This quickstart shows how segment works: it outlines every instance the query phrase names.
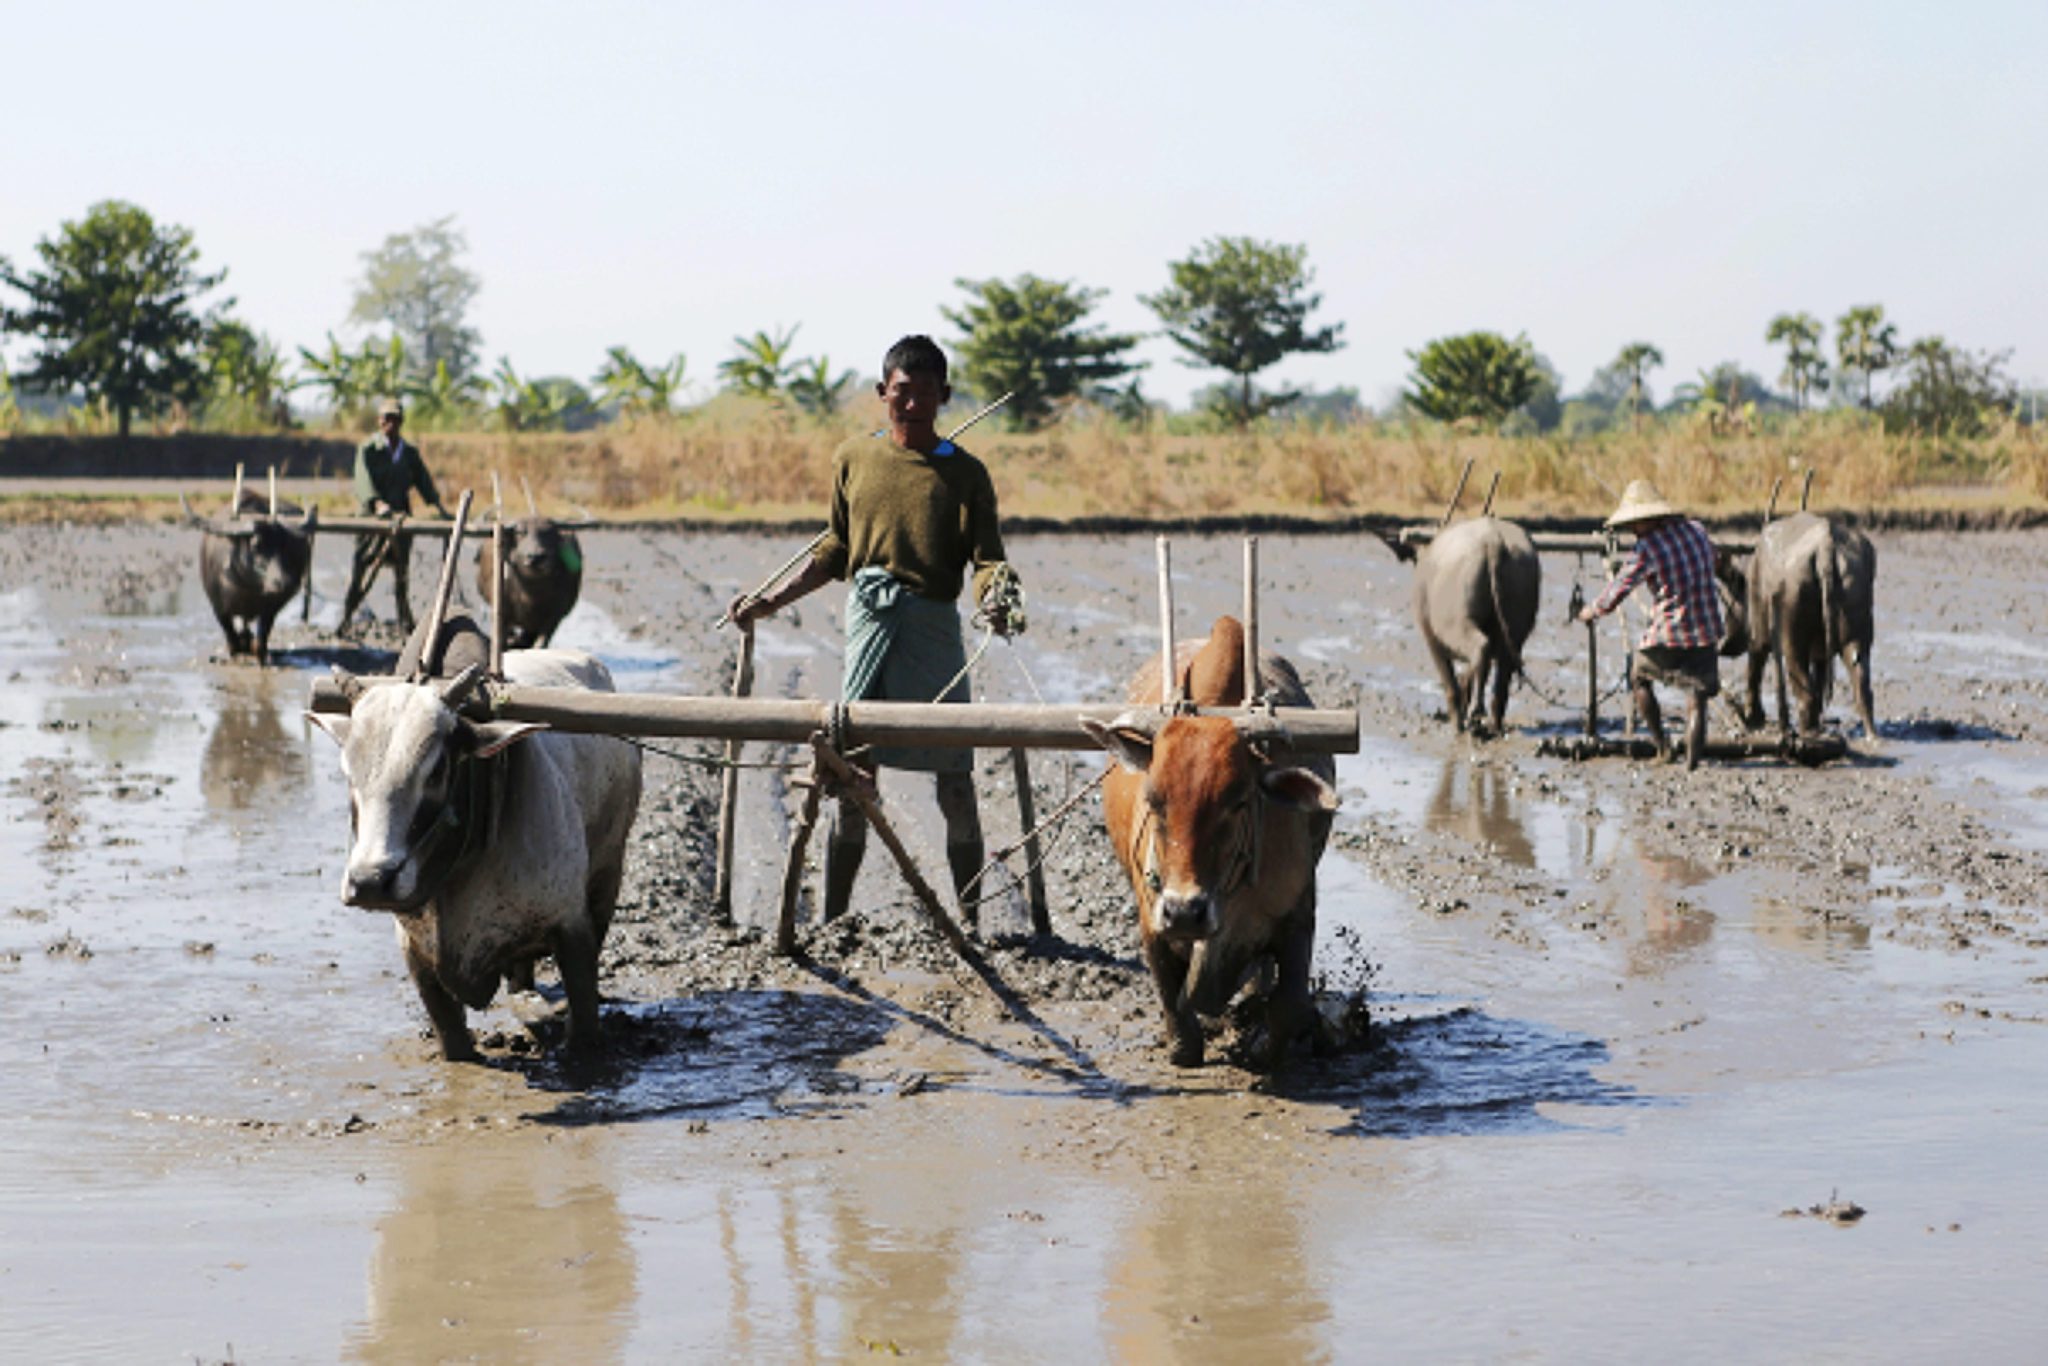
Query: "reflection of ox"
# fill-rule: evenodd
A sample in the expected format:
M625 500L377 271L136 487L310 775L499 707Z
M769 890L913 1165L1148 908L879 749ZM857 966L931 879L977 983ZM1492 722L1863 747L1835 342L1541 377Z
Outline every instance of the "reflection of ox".
M1421 551L1396 537L1381 535L1399 559L1415 562L1414 613L1444 691L1450 715L1457 729L1479 728L1491 678L1491 701L1486 713L1494 732L1501 731L1512 678L1522 667L1522 649L1534 625L1541 589L1540 561L1529 535L1518 523L1482 515L1442 529ZM1459 663L1469 666L1461 680L1456 671Z
M1316 872L1337 803L1332 760L1319 755L1298 766L1282 766L1261 752L1230 718L1170 716L1132 711L1107 724L1082 723L1114 758L1103 792L1110 836L1134 888L1143 950L1163 1004L1174 1064L1195 1067L1203 1060L1204 1042L1199 1016L1219 1016L1248 974L1268 955L1277 960L1277 979L1267 999L1264 1063L1275 1063L1312 1020L1308 985L1315 929ZM1176 656L1186 696L1199 706L1229 706L1244 701L1243 632L1235 618L1219 617L1208 640L1183 645ZM1282 706L1310 706L1310 699L1289 661L1267 652L1259 665L1268 696ZM1156 659L1139 672L1127 696L1134 703L1160 696Z
M1817 735L1830 691L1834 658L1841 657L1848 673L1855 707L1868 736L1876 738L1869 657L1874 635L1873 607L1876 554L1868 538L1856 529L1814 513L1802 512L1767 524L1760 534L1747 573L1729 557L1721 557L1716 570L1740 610L1730 621L1730 640L1747 640L1748 664L1744 719L1753 729L1764 724L1761 690L1766 661L1775 661L1779 725L1791 733L1786 681L1799 704L1799 731Z
M505 641L509 648L545 647L579 597L582 568L581 547L575 534L547 517L531 516L506 525L509 546L503 608L506 618ZM478 590L487 604L493 600L494 553L492 539L487 537L479 549L476 561Z
M472 666L450 683L431 679L371 685L341 674L351 704L349 716L311 715L342 747L341 764L350 788L353 841L341 886L344 903L398 912L398 934L407 965L446 1059L475 1057L463 1007L482 1009L494 997L501 977L528 981L534 958L553 956L568 997L570 1048L583 1052L599 1042L598 959L620 886L627 838L641 795L639 753L621 739L549 732L534 724L471 721L458 713L483 672ZM599 661L572 651L523 651L507 655L504 671L514 684L611 690L610 677Z
M282 501L277 506L277 516L261 517L266 505L253 491L245 491L238 508L243 520L206 522L185 505L187 519L203 531L200 553L201 584L226 638L230 655L254 654L259 663L267 663L269 638L276 615L300 589L311 558L310 536L316 513ZM286 515L300 518L295 524L281 519Z

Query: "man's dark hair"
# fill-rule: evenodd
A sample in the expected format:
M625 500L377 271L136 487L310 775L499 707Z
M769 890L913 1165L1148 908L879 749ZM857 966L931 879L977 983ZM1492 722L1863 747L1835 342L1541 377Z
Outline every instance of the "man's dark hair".
M926 335L916 334L903 337L892 346L885 355L882 373L885 384L890 375L899 371L907 375L925 374L934 375L943 384L948 382L948 362L942 349Z

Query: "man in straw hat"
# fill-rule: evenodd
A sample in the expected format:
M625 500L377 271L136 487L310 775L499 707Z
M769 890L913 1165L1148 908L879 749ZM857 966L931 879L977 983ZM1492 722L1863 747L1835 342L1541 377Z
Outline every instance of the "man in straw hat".
M383 402L379 411L380 433L365 440L357 451L354 470L354 491L363 515L410 514L411 494L414 489L444 518L448 516L418 448L402 438L403 407L396 397ZM408 597L409 541L375 533L359 535L341 619L344 630L367 595L378 566L388 560L393 580L399 628L410 634L413 624Z
M1616 510L1605 522L1608 527L1635 533L1635 549L1599 599L1581 611L1580 620L1588 623L1615 610L1638 583L1647 583L1654 597L1651 623L1640 639L1633 672L1634 699L1654 738L1660 756L1670 757L1671 752L1652 685L1659 682L1684 690L1690 698L1687 732L1687 768L1696 769L1706 743L1708 702L1719 692L1717 648L1725 628L1714 579L1715 549L1704 526L1664 500L1648 480L1629 483Z

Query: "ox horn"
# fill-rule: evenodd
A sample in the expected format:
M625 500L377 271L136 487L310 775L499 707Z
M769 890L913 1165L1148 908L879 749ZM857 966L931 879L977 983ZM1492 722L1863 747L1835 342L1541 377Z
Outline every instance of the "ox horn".
M351 707L364 696L368 685L360 678L337 664L331 670L333 677L345 700Z
M180 505L189 524L207 534L231 538L246 538L254 535L254 529L247 526L228 524L200 517L191 507L185 494L181 492L179 496Z
M1412 563L1417 557L1417 552L1414 546L1397 533L1390 533L1378 527L1372 527L1370 532L1383 542L1398 561Z
M441 696L442 703L452 711L459 711L483 679L486 671L483 665L471 664L444 687Z

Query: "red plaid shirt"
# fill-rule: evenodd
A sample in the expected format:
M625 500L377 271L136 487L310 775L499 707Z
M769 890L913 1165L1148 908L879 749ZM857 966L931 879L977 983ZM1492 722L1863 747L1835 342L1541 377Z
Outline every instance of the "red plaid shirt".
M1673 519L1639 536L1630 557L1594 606L1600 616L1612 612L1635 587L1646 580L1654 596L1652 619L1638 645L1684 648L1718 647L1725 626L1714 580L1715 555L1710 537L1700 522L1689 519Z

